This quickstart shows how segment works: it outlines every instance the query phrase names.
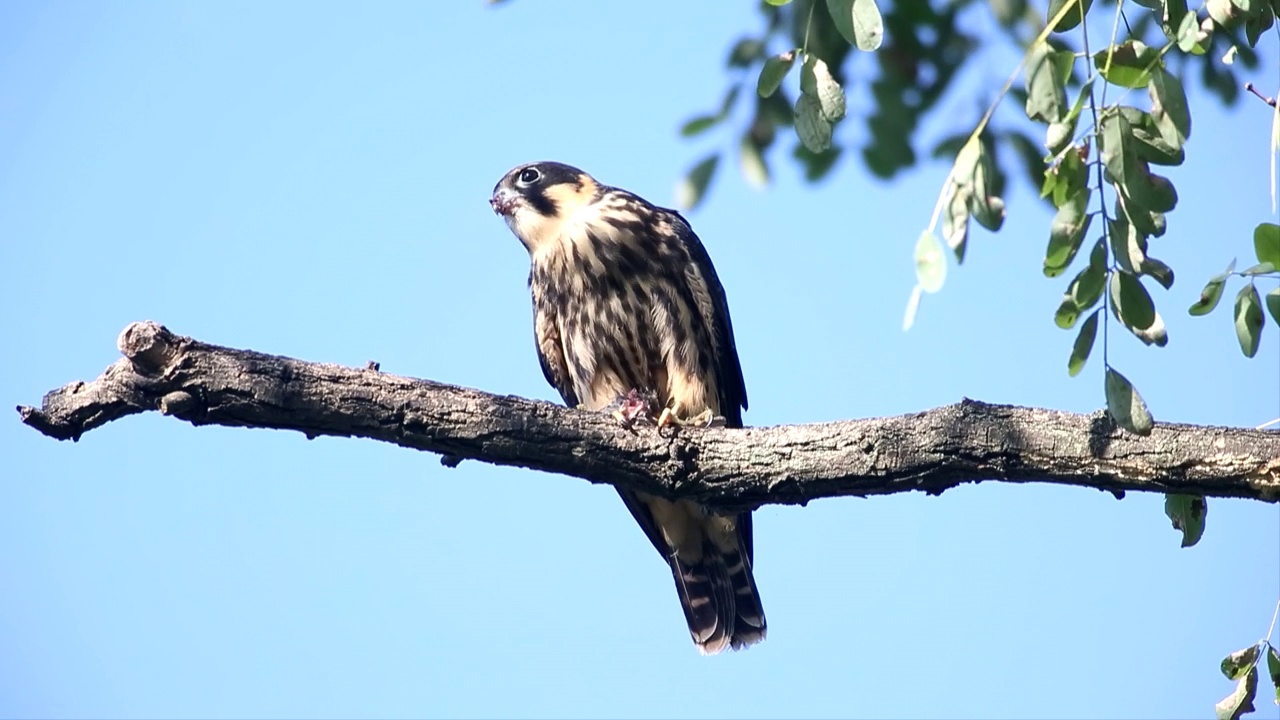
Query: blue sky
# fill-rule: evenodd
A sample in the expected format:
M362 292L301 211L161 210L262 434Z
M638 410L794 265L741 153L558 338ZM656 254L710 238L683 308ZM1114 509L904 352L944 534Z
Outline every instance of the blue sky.
M1155 496L988 483L943 494L829 500L757 512L756 574L770 622L770 639L747 652L705 659L691 648L668 572L611 490L566 478L469 462L447 470L432 456L372 442L188 425L150 413L108 425L74 444L54 442L11 420L0 425L6 467L0 495L0 716L129 717L1203 717L1232 686L1216 672L1220 657L1261 637L1280 593L1280 513L1270 504L1212 500L1204 541L1184 551ZM679 140L679 124L719 102L728 47L758 22L748 4L514 2L500 8L458 3L26 3L0 3L0 331L9 341L0 393L9 406L36 403L47 389L94 376L116 359L115 337L128 322L149 319L209 342L353 366L376 358L384 371L558 401L541 376L533 349L524 250L485 204L494 182L515 163L557 158L666 204L682 171L728 136ZM818 187L799 182L785 138L773 156L776 183L763 193L726 171L692 219L726 284L751 401L751 426L906 413L970 398L1091 413L1103 404L1099 356L1074 380L1064 370L1073 336L1051 323L1065 281L1040 276L1050 214L1021 183L1013 187L1005 230L975 233L969 259L903 334L902 308L914 280L911 252L947 169L935 164L883 184L849 161ZM1119 332L1111 340L1111 361L1139 387L1158 420L1252 427L1280 416L1280 334L1270 325L1255 360L1240 356L1225 307L1206 320L1185 316L1203 281L1234 256L1250 262L1252 226L1269 217L1266 108L1251 99L1223 112L1191 83L1196 122L1186 166L1172 171L1182 202L1152 251L1179 272L1173 291L1152 290L1170 328L1170 347L1156 351ZM976 121L972 98L951 97L944 115ZM864 132L855 118L840 130L855 144ZM852 93L852 112L866 111L865 93Z

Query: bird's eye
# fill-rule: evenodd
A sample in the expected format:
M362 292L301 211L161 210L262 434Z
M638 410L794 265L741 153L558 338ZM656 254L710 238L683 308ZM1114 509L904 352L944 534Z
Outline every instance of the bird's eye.
M535 168L526 168L518 174L518 184L526 186L535 183L541 178L541 173Z

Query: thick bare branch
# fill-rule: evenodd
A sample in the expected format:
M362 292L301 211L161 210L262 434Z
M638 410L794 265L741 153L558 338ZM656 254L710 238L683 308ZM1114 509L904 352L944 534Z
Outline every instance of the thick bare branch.
M1280 432L1159 423L1149 437L1137 437L1114 426L1103 413L1084 415L969 401L906 416L766 428L661 431L648 425L623 430L613 418L546 403L381 373L215 346L175 335L155 323L133 323L121 333L118 345L124 357L91 383L78 382L50 392L40 408L18 407L23 422L54 438L78 439L84 432L127 415L153 410L193 423L295 430L312 437L322 435L364 437L459 458L532 468L728 508L751 507L769 503L802 504L814 498L921 490L936 494L962 483L992 480L1069 484L1120 493L1127 490L1171 492L1276 501L1280 498Z

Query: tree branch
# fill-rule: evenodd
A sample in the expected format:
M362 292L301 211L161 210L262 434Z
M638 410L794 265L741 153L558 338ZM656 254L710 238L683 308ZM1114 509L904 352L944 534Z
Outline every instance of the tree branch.
M92 383L76 382L46 394L41 408L18 407L23 422L53 438L76 440L85 432L131 414L154 410L192 423L295 430L312 437L323 435L369 438L446 456L536 469L667 496L689 498L727 510L774 503L803 504L814 498L887 494L918 489L935 495L963 483L991 480L1069 484L1121 494L1128 489L1280 501L1280 432L1159 423L1147 438L1118 429L1102 412L1091 415L965 401L913 415L768 428L661 431L649 425L624 429L611 417L546 403L380 373L375 367L356 369L216 346L179 336L152 322L130 324L117 341L124 356Z

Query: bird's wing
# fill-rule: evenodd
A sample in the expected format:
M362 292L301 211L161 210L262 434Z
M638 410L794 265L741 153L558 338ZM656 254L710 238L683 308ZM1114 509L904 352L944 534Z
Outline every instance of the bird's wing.
M691 261L685 274L689 289L714 345L713 358L719 395L719 414L726 418L728 427L742 427L741 411L747 408L748 401L741 367L736 347L726 296L707 251L686 220L673 211L676 216L675 225Z
M736 347L726 295L707 251L687 221L675 211L671 211L675 218L675 225L690 259L685 275L689 290L713 342L713 364L716 373L720 414L726 419L726 426L733 428L742 427L742 412L748 405L745 383ZM753 531L750 512L739 513L736 519L737 532L749 563L754 562L753 543Z
M565 356L558 319L551 310L535 304L535 339L541 368L549 384L557 390L568 407L576 407L579 403Z

